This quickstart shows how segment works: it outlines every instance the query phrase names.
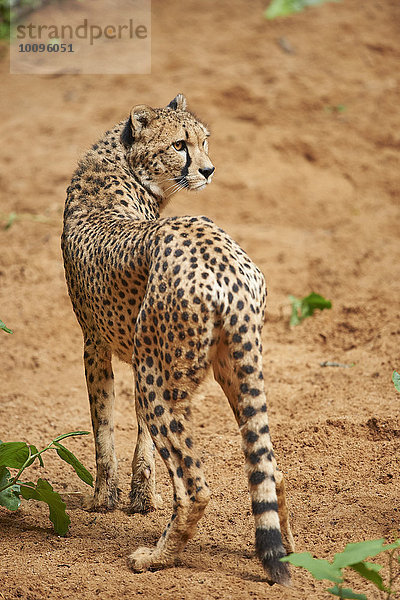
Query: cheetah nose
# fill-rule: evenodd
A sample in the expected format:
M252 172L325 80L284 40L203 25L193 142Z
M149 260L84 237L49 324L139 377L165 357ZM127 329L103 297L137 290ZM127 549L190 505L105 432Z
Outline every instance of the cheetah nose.
M200 175L201 174L202 174L206 180L212 175L215 170L215 167L210 167L212 168L207 168L203 169L199 168Z

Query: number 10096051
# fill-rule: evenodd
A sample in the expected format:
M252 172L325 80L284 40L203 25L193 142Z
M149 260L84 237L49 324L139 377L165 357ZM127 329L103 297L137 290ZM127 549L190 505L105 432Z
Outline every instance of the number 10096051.
M73 48L73 44L61 43L53 43L49 44L41 43L21 43L18 47L20 52L27 52L40 53L44 52L53 53L70 53L74 52Z

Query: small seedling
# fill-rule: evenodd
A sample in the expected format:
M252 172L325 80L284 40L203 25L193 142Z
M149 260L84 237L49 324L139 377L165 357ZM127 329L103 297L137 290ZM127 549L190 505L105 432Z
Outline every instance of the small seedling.
M397 391L400 392L400 375L398 372L394 371L393 370L392 380Z
M290 326L298 325L306 318L312 315L316 309L322 310L326 309L330 309L332 305L331 301L327 300L320 295L313 292L302 299L297 298L292 295L289 296L292 306L292 312L290 320Z
M11 212L7 214L0 214L0 219L5 221L4 229L7 230L11 228L17 221L29 221L42 223L46 223L50 220L47 216L39 214L23 213Z
M400 546L400 538L391 544L386 545L383 539L347 544L343 552L335 554L333 562L323 559L316 559L309 553L294 553L282 558L282 562L288 562L295 566L301 567L307 570L318 580L328 580L336 585L326 590L329 594L343 599L368 600L365 594L356 593L349 588L343 587L344 581L343 569L349 568L359 574L365 580L373 583L386 600L394 599L392 586L400 574L394 567L399 561L398 550ZM367 562L366 558L375 556L387 551L389 559L389 573L388 582L385 584L379 572L383 567L378 564Z
M11 334L14 332L8 328L3 321L0 320L0 330L5 331L7 333Z
M74 436L87 435L87 431L77 431L58 436L40 452L34 445L29 445L24 442L14 442L0 443L0 505L12 511L17 510L21 503L21 497L27 500L32 499L45 502L49 507L51 521L57 534L63 536L67 533L70 523L70 516L65 512L66 506L57 492L55 492L49 482L44 479L38 479L37 483L27 482L22 482L20 478L24 470L38 460L40 467L44 466L42 454L50 450L55 450L60 458L72 466L79 478L87 484L93 487L93 478L89 471L85 468L70 450L59 442L65 438ZM18 470L14 476L10 473L9 468Z
M339 114L344 113L347 109L347 107L346 106L342 104L338 104L338 105L327 106L325 107L325 111L328 113L335 114Z
M267 8L264 13L265 17L270 20L279 17L286 16L303 11L305 8L323 3L328 0L272 0ZM339 0L332 0L337 1Z
M12 212L8 215L4 229L9 229L14 223L17 220L18 216L16 212Z

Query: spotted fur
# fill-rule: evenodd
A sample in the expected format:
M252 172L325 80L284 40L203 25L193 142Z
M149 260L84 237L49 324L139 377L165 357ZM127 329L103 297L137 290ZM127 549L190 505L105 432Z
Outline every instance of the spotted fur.
M92 510L108 510L114 508L119 496L113 429L114 386L111 359L113 354L133 365L138 433L132 468L130 511L144 513L157 507L153 447L157 449L167 467L174 488L173 515L155 548L140 548L128 558L134 572L171 565L192 536L209 500L210 493L192 437L191 400L211 367L233 410L241 432L256 532L256 551L271 582L289 583L289 569L278 559L293 549L282 475L276 465L269 432L263 374L261 340L266 294L264 277L240 247L207 217L180 217L160 218L160 211L179 188L200 189L210 183L214 169L208 155L207 140L209 131L186 107L186 100L180 93L165 109L154 109L142 104L133 108L128 119L120 123L95 144L79 164L67 192L62 245L67 283L74 310L83 332L85 370L96 448L97 475Z

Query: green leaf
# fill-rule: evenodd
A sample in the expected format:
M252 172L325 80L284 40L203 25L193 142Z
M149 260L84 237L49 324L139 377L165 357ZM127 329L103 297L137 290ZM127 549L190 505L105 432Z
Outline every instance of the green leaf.
M0 330L2 330L6 332L6 333L13 334L13 331L8 328L3 321L0 320Z
M350 568L360 574L363 578L368 580L372 582L379 590L384 591L388 591L384 585L382 578L376 570L375 568L369 568L370 563L368 563L368 567L364 562L360 562L350 566Z
M29 456L29 448L25 442L8 442L0 444L0 466L4 465L10 468L15 468L20 469L25 463Z
M396 390L400 392L400 375L398 372L394 371L393 370L392 380L396 389Z
M350 588L346 588L338 587L336 584L334 587L330 588L327 589L328 592L343 599L358 600L367 600L367 596L363 594L357 594L353 592Z
M316 309L322 310L326 309L330 309L332 305L331 301L327 300L319 294L312 292L311 294L301 299L295 297L290 294L289 298L292 304L292 312L290 322L290 326L298 325L304 319L312 315Z
M64 446L58 442L53 442L57 449L57 453L60 458L72 466L80 479L93 488L93 478L91 474L82 464L75 456L71 451Z
M85 431L75 431L77 432L72 432L65 434L63 434L57 437L52 441L54 442L58 442L68 437L84 435L89 435L89 432Z
M354 565L361 562L368 557L373 557L386 550L391 548L388 546L384 547L385 540L383 538L376 540L370 540L362 542L347 544L343 552L335 554L333 564L336 568L341 568Z
M54 527L55 532L62 537L67 533L70 523L70 517L65 511L66 505L62 500L58 493L54 492L52 486L45 480L39 479L36 485L32 483L20 484L20 494L26 499L33 499L45 502L49 507L49 517Z
M309 571L315 579L320 580L326 579L333 582L340 582L343 580L342 575L339 569L328 561L324 559L316 559L312 557L311 553L307 552L308 553L294 553L282 558L281 562L288 562L296 566L301 567Z
M270 4L264 13L264 16L268 19L273 19L278 17L285 16L302 11L306 7L315 5L320 4L327 0L272 0Z
M295 4L292 0L272 0L270 4L264 13L264 16L268 19L273 19L282 16L286 16L291 14L294 12L300 12L301 8L296 9Z
M306 297L302 299L302 313L304 316L304 318L313 314L316 309L322 310L325 309L331 309L332 305L331 301L327 300L319 294L313 292Z
M21 501L18 494L20 489L18 485L13 485L0 492L0 505L12 511L14 511L18 509L20 505ZM0 466L0 489L4 487L11 482L13 478L8 470L5 466Z
M367 568L372 570L378 572L383 568L383 566L375 563L370 563L366 561L363 561L363 563Z
M389 550L400 548L400 538L399 538L392 543L384 547L384 551Z

